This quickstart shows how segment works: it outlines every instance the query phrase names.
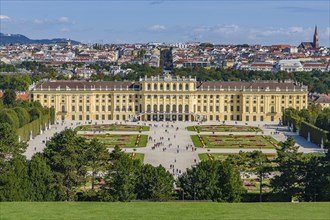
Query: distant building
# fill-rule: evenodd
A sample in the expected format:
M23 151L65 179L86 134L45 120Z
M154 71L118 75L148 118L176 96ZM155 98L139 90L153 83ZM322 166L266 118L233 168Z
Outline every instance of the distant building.
M254 62L250 64L249 70L260 71L272 71L273 65L272 63L262 62Z
M307 62L303 64L303 70L306 71L311 71L318 70L323 72L328 71L327 64L322 63L318 62Z
M317 27L316 25L313 38L313 42L302 42L299 46L299 48L308 49L318 49L319 47L319 39L318 34Z
M312 102L318 105L321 105L322 109L326 108L330 108L330 95L324 94L319 94L321 95L312 96L311 99Z
M295 60L280 60L279 62L275 64L273 68L273 72L276 72L274 73L281 71L292 72L296 72L303 71L303 67L301 63L299 61Z

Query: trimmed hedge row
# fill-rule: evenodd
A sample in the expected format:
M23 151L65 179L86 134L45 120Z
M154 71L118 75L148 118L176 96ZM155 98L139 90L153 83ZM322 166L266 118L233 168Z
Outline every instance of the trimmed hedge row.
M20 136L22 141L28 141L30 138L30 133L32 130L32 136L34 137L40 134L40 127L43 131L45 128L45 123L47 127L51 118L50 115L46 115L48 114L44 115L40 118L33 121L27 124L22 127L17 129L17 135Z
M329 132L325 130L321 129L317 127L312 124L302 121L301 123L301 127L300 132L302 136L306 139L308 139L308 132L310 132L310 141L320 146L321 144L321 139L323 139L323 143L324 145L327 140L327 135Z

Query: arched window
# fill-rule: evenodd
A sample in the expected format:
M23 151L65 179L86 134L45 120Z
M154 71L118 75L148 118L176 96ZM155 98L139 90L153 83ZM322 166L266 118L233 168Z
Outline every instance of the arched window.
M151 90L151 85L152 84L148 83L147 88L149 90Z
M177 111L175 103L172 107L172 111L175 112Z
M163 112L164 110L163 104L161 104L160 107L160 112Z
M174 92L177 88L176 87L176 83L174 83L173 86L173 90Z
M170 84L168 84L170 83L166 84L166 90L169 91L170 89Z
M170 105L168 103L166 106L166 112L170 112Z
M189 105L187 103L185 106L185 111L186 113L189 112Z
M155 82L154 86L154 90L155 90L159 89L157 88L157 84Z
M150 112L151 110L151 105L149 103L147 106L147 112Z
M65 107L66 106L62 105L62 112L65 112Z
M185 86L185 90L187 90L188 92L189 88L189 84L187 83Z
M182 110L182 105L180 103L179 107L179 111L181 114Z
M180 82L179 86L179 90L182 90L183 88L182 84Z
M163 90L163 84L160 84L160 90Z
M157 109L157 105L155 104L154 103L153 110L155 112L159 111Z

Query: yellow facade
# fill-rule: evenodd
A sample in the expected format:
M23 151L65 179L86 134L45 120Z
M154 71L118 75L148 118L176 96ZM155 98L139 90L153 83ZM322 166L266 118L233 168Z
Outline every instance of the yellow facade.
M55 108L56 116L58 120L138 120L156 121L160 120L189 121L205 120L216 121L252 121L279 122L285 108L292 107L298 109L307 108L308 103L307 98L308 91L306 87L294 85L293 83L263 82L198 82L193 78L185 78L166 76L160 77L144 78L137 82L94 82L72 81L52 81L44 82L36 86L32 93L31 100L38 101L44 106Z

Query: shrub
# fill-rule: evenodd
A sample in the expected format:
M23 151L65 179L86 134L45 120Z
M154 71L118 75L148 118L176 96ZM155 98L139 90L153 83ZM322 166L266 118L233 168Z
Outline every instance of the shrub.
M31 120L30 116L27 110L23 108L19 107L17 107L13 109L16 113L18 117L19 121L19 127L25 126L24 125L29 123Z

